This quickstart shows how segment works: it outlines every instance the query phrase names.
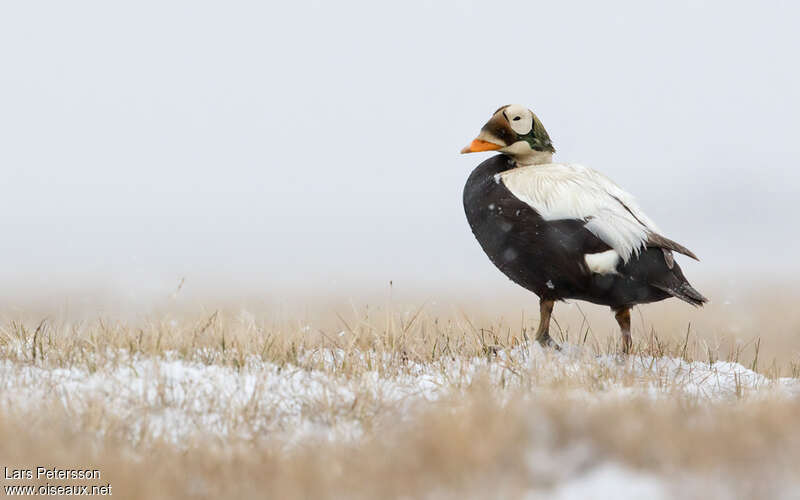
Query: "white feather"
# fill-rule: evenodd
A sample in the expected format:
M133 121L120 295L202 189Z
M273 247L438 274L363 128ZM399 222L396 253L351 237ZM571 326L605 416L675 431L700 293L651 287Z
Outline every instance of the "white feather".
M508 106L504 109L504 113L512 129L519 135L526 135L532 130L533 124L533 115L531 111L523 106L518 104L513 104Z
M585 227L617 252L624 262L641 251L650 232L658 232L656 225L642 211L632 196L599 172L577 164L545 164L514 168L501 174L501 180L514 196L531 206L546 220L577 219L586 221Z
M584 259L590 271L599 274L616 274L616 267L620 259L619 254L614 250L606 250L608 251L591 254L585 254Z

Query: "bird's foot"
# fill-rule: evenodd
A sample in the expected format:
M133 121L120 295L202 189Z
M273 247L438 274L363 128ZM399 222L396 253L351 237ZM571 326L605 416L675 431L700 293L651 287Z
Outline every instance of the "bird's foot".
M561 346L557 343L550 337L549 333L545 332L543 335L537 336L536 341L543 347L547 347L555 349L557 351L561 351Z

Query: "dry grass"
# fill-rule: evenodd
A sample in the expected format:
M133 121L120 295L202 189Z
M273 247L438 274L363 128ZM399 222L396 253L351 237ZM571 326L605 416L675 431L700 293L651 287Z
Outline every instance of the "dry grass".
M380 352L402 352L423 363L445 355L474 356L492 349L514 346L536 328L539 312L533 295L525 294L495 298L490 305L455 299L445 302L416 298L402 302L389 298L357 303L335 299L320 299L298 306L243 299L239 300L168 301L151 308L148 314L121 314L117 309L99 314L94 306L64 308L38 304L0 312L0 345L6 357L22 362L43 361L50 366L66 366L105 356L108 349L161 357L166 350L190 358L200 350L213 354L215 363L235 364L250 354L279 363L297 362L297 352L324 347L371 349ZM769 376L796 376L800 370L800 308L795 307L796 296L792 291L772 288L768 293L756 290L731 296L721 291L710 296L720 298L698 310L675 300L635 308L632 317L634 341L640 354L669 355L698 361L719 360L736 361ZM607 308L581 302L557 303L551 332L557 340L586 347L599 354L617 351L618 328Z
M800 450L797 397L778 392L769 380L798 375L799 317L786 304L781 315L772 316L775 301L760 300L758 294L742 300L752 306L748 314L723 302L695 312L674 303L655 306L634 317L636 357L614 359L617 338L612 319L601 308L560 306L554 334L574 347L568 355L524 349L524 337L537 326L533 304L523 309L509 301L495 306L428 304L408 306L390 300L369 308L329 302L300 311L242 302L211 309L170 303L141 317L66 315L36 308L5 313L0 328L0 384L4 410L0 415L0 462L8 468L42 465L97 467L118 496L129 498L251 498L356 498L569 497L563 487L610 463L646 478L656 477L668 495L731 498L777 497L796 490ZM707 366L719 360L735 361L766 376L763 389L737 380L731 393L709 397L686 390L675 374L654 366L653 358L677 358ZM163 368L149 369L155 359L228 380L255 380L246 401L230 395L212 393L195 382L179 387ZM187 421L182 433L159 433L148 425L178 413ZM118 392L128 380L137 383L152 383L152 392ZM74 388L96 387L96 392L68 392ZM279 393L298 387L308 394Z
M87 433L75 432L58 410L23 421L11 419L0 421L3 463L23 467L46 464L97 467L119 496L126 498L257 498L385 498L412 497L475 498L516 497L532 489L545 492L593 467L608 461L669 478L675 495L700 495L729 498L771 498L794 486L800 462L800 433L794 420L800 408L797 402L773 401L763 405L688 405L675 401L622 401L589 406L552 397L518 398L503 406L484 388L476 388L456 400L445 400L429 406L409 422L381 426L356 444L312 441L286 451L267 440L225 443L211 439L183 452L168 444L149 446L145 455L122 441L87 439Z

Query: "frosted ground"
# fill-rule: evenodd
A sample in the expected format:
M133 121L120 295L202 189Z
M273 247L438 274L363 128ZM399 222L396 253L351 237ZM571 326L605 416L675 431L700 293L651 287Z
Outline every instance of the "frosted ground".
M671 357L592 355L567 345L564 353L549 353L534 344L471 358L440 360L429 364L402 360L399 366L390 356L328 348L300 354L301 366L289 364L283 366L251 356L240 368L181 359L173 352L165 352L163 357L130 356L125 352L114 353L103 367L42 368L6 360L0 363L3 406L28 411L60 404L69 414L79 416L99 406L116 421L126 422L131 439L165 440L181 448L198 435L210 435L219 438L251 439L264 433L291 445L308 438L357 440L364 432L358 413L347 411L363 400L382 407L381 411L407 417L413 406L460 394L478 379L490 385L501 400L518 395L521 388L532 395L557 391L559 396L591 403L598 401L645 397L653 399L683 397L698 403L728 401L745 398L792 397L800 396L800 380L787 377L771 380L737 363L718 361L713 363L689 362ZM347 373L342 368L353 356L370 368L358 373ZM199 351L193 357L211 360L214 354ZM594 381L590 391L579 386Z
M309 326L290 334L271 332L237 320L226 326L216 315L189 326L169 322L138 329L104 324L61 327L13 323L4 329L0 381L0 401L6 414L24 420L33 415L59 415L66 432L100 443L118 442L133 456L146 456L153 448L192 454L206 447L224 449L233 443L274 456L303 456L310 449L329 457L329 466L347 471L342 452L387 454L390 463L380 474L400 474L405 460L430 461L431 478L388 489L325 483L322 496L422 495L432 498L503 496L525 498L669 498L702 494L714 498L744 498L756 492L767 497L795 498L800 492L796 479L797 457L769 443L791 443L799 434L749 437L760 442L748 448L773 475L766 482L762 473L740 476L737 456L704 443L730 439L741 428L721 430L715 421L729 418L747 431L763 425L765 408L790 414L799 407L800 379L763 375L737 362L687 357L687 345L640 347L638 354L627 357L569 343L559 352L515 339L507 343L477 335L468 343L456 324L432 334L422 320L355 327L329 334L311 335ZM450 447L472 459L457 470L436 471L453 458L435 447ZM433 431L429 423L450 418L470 427L453 432L448 425ZM659 448L688 439L688 443L657 458ZM695 425L697 436L669 437ZM691 450L694 438L699 449L711 450L709 459ZM422 441L405 450L411 435ZM650 435L653 447L635 442ZM493 469L505 461L514 463L500 471ZM763 462L765 451L775 464ZM199 492L215 496L213 487ZM288 488L286 495L297 495L299 490ZM457 480L462 473L475 478Z

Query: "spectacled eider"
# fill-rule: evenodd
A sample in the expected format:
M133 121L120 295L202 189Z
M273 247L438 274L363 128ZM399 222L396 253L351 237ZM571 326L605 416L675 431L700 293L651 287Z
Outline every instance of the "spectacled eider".
M708 300L690 285L673 257L673 251L698 259L687 248L661 235L655 224L641 210L632 196L597 171L575 164L552 163L552 156L555 150L543 125L532 111L520 105L506 105L497 110L472 143L460 152L465 153L497 150L502 153L483 162L471 173L464 189L463 200L467 218L474 235L492 262L511 280L539 296L541 317L535 338L542 344L555 345L549 334L550 318L555 300L579 299L611 307L621 328L623 351L627 353L631 349L630 312L631 306L676 297L698 307Z

